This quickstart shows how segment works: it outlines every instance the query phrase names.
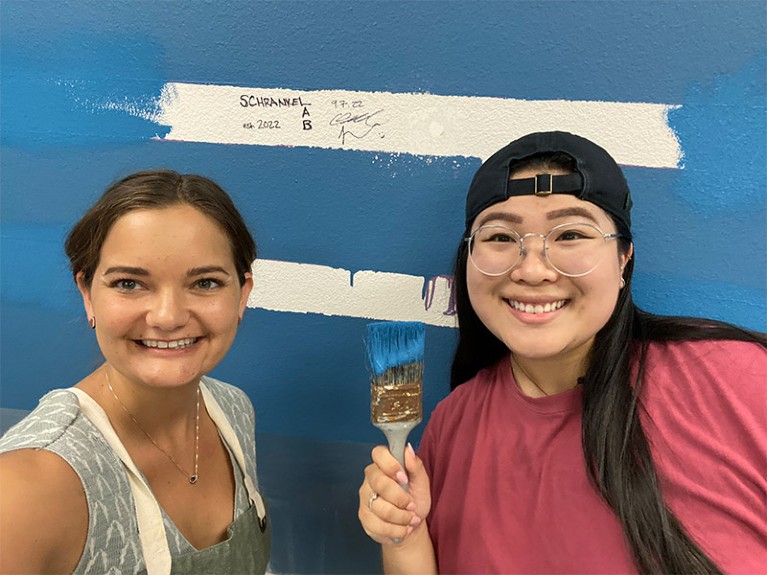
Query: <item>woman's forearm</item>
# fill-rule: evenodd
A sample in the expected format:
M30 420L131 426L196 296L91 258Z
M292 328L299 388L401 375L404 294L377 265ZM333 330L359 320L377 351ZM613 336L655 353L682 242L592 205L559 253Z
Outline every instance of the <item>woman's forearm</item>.
M384 573L388 575L437 575L438 571L433 545L428 530L427 524L424 520L403 542L395 545L383 545L382 548Z

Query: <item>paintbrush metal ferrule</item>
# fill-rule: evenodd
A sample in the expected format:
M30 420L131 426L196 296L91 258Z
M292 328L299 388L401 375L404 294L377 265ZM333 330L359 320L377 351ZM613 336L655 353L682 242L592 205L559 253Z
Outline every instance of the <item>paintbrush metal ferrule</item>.
M376 424L422 420L422 384L423 366L422 362L415 362L402 366L396 366L388 369L378 377L374 377L371 383L371 423Z

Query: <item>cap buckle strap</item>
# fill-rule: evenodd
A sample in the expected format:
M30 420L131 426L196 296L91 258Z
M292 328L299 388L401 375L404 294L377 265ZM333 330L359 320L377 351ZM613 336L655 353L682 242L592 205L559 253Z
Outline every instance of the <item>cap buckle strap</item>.
M553 178L552 174L538 174L534 179L535 186L534 187L534 194L537 196L547 196L552 194L553 190ZM548 178L548 186L544 189L543 184L546 184L546 178Z

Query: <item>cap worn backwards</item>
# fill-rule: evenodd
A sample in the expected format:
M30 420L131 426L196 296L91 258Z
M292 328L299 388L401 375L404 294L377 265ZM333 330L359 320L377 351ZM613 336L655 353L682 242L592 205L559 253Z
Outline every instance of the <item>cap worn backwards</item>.
M551 194L563 193L570 194L601 207L616 219L619 233L630 238L630 213L632 201L628 185L621 169L607 151L585 138L565 132L540 132L526 135L512 142L494 154L484 162L475 175L470 186L466 202L466 224L468 229L478 214L489 206L514 196L527 195L547 196ZM559 176L541 173L531 178L510 180L509 165L537 154L562 152L572 157L576 165L576 173Z

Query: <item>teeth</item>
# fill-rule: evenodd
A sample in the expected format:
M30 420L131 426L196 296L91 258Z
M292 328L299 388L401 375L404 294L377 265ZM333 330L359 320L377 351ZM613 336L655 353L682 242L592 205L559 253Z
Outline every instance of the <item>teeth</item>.
M561 300L551 303L546 303L545 305L539 304L534 305L532 304L527 304L513 300L508 300L512 307L516 310L531 314L536 314L547 313L558 310L566 304L566 300Z
M141 342L145 347L164 349L176 349L185 347L196 342L198 338L188 338L186 339L168 341L158 340L141 340Z

